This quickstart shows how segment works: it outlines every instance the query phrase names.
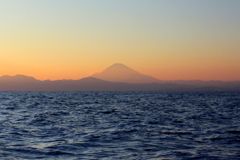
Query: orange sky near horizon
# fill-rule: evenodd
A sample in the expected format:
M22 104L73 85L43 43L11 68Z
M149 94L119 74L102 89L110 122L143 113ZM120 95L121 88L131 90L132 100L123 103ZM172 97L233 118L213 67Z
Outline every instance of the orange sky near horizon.
M39 80L80 79L88 76L92 73L101 71L115 63L122 63L139 72L163 80L212 80L233 81L240 80L240 23L239 19L240 11L240 1L228 0L230 1L214 0L210 2L206 0L200 1L193 1L185 0L181 1L151 0L153 1L135 0L129 1L125 0L110 2L106 0L95 1L91 0L87 1L42 0L36 1L25 0L20 2L16 0L8 1L1 1L0 12L1 23L0 32L0 76L21 74L34 77Z

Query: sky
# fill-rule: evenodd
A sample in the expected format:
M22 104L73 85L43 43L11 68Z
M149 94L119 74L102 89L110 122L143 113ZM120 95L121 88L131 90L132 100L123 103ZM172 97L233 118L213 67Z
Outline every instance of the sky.
M214 80L231 81L240 80L240 0L234 0L115 0L12 0L0 0L0 76L21 74L35 77L40 80L75 79L80 79L88 76L95 72L99 72L111 65L115 63L122 63L139 72L163 80Z

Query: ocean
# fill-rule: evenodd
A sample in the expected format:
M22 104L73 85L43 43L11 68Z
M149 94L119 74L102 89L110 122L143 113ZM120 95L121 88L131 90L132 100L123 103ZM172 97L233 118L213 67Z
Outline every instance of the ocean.
M0 92L0 160L7 160L34 159L55 159L60 160L97 159L114 160L118 159L139 160L144 159L161 160L235 160L240 159L240 92Z

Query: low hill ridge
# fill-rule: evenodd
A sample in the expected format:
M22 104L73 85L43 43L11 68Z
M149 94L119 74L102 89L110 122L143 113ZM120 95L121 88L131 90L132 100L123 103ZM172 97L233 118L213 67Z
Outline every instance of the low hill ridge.
M0 77L0 81L15 81L22 82L26 82L39 81L37 80L33 77L19 74L13 76L5 75L4 75Z

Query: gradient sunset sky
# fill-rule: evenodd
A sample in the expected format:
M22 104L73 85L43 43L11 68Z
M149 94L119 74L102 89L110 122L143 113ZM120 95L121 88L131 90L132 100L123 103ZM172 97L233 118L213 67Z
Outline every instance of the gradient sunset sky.
M144 74L150 75L161 80L222 80L227 81L240 80L240 0L0 0L0 76L20 74L31 76L41 80L49 79L53 80L60 79L79 79L87 76L94 72L103 70L114 63L122 63Z

